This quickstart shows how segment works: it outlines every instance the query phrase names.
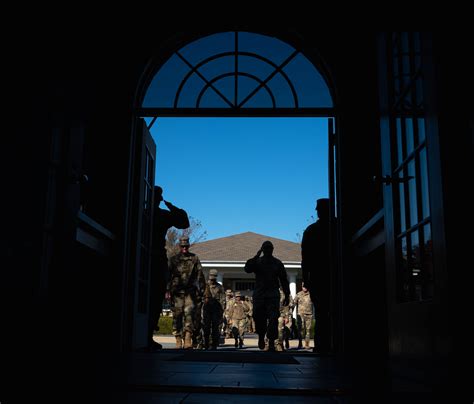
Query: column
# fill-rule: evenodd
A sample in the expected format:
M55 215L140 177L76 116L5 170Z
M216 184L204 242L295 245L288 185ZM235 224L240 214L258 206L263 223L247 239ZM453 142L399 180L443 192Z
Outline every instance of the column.
M289 274L289 283L291 296L294 298L296 295L296 274Z

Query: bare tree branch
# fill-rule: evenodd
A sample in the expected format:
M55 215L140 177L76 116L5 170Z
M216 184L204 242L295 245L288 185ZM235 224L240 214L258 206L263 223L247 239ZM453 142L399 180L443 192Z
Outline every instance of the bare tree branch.
M168 257L171 257L179 252L179 239L182 237L189 237L191 246L194 244L204 241L207 237L207 231L202 231L202 225L201 221L192 217L189 217L190 225L187 229L179 230L173 227L168 230L166 237L166 248Z

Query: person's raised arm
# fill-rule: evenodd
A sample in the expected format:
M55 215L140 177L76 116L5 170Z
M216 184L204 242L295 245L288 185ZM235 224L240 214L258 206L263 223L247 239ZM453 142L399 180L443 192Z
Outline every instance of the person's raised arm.
M247 261L244 268L245 272L249 273L254 272L256 272L257 268L258 259L262 253L262 249L259 249L254 257L248 260Z
M168 209L169 209L172 217L172 225L177 228L180 229L185 229L189 227L190 227L189 217L188 216L187 212L183 209L178 208L168 201L163 201Z

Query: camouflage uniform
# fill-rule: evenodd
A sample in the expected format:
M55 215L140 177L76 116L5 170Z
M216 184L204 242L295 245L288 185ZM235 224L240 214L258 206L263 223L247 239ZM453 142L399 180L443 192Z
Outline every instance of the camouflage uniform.
M288 305L283 306L285 296L284 292L280 289L280 316L278 319L278 331L277 350L282 351L284 346L289 350L289 337L291 332L292 320L293 320L292 315L294 304L292 297L290 295Z
M253 333L255 333L255 322L253 316L253 304L252 299L250 296L247 296L246 295L245 300L249 307L249 311L247 315L248 325L248 332Z
M235 292L235 299L229 310L229 315L231 319L232 323L232 332L235 339L235 347L239 346L241 348L243 345L244 335L247 328L247 313L249 312L250 308L246 302L236 298L241 296L240 292Z
M302 290L303 291L298 292L295 298L294 303L297 308L297 322L298 328L299 348L302 348L302 339L305 338L305 348L309 348L310 336L310 331L312 326L313 310L313 304L311 300L309 291L307 290L306 292Z
M184 336L184 348L188 349L192 348L192 337L194 329L196 302L202 299L206 284L199 258L195 254L189 253L184 253L180 253L170 258L169 262L170 276L169 288L172 300L173 324L173 335L175 335L178 347Z
M223 286L216 282L212 281L212 279L216 279L217 275L217 270L210 270L208 284L204 296L204 302L202 311L202 315L204 336L204 348L209 349L209 340L210 334L212 339L212 349L216 349L219 343L220 333L220 326L222 322L225 303L225 292Z
M193 318L193 335L192 333L193 348L202 349L203 347L203 338L202 317L203 299L199 296L197 296L195 302L195 306Z
M227 291L226 289L226 301L224 313L225 324L224 333L225 337L230 338L231 338L232 334L231 327L231 319L229 315L229 312L230 308L234 302L234 300L232 290L228 289Z

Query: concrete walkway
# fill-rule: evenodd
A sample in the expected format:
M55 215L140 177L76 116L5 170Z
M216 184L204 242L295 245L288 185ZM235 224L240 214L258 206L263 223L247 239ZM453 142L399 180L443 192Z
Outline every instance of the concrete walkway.
M255 334L247 334L244 338L244 346L241 350L259 351L258 344L258 336ZM162 344L164 349L175 349L175 337L171 335L155 335L153 340ZM312 350L313 346L313 341L310 342L310 349L297 349L298 345L298 340L294 339L289 341L290 346L289 350L293 351L302 352L308 352ZM225 339L225 344L221 344L218 349L219 350L223 349L227 350L231 348L235 349L234 345L235 341L232 337L231 339ZM304 340L303 343L304 346Z

